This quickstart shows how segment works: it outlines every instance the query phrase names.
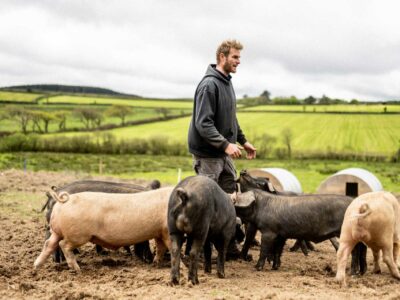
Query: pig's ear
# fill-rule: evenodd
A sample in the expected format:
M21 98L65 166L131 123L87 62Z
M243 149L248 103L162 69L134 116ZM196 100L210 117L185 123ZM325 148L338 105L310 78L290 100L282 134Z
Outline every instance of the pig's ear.
M276 191L274 187L270 181L267 182L267 183L269 191L272 193L276 193Z
M236 198L236 202L234 203L235 207L249 207L254 204L256 199L255 194L253 191L249 191L249 192L238 194Z
M182 205L186 205L187 201L188 201L188 197L187 193L183 188L179 187L176 191L178 198L182 201Z

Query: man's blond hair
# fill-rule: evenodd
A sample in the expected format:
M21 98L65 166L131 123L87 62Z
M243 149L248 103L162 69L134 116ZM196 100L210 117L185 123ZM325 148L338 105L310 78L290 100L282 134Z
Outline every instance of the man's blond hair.
M234 39L231 40L226 40L221 43L217 49L216 53L217 65L220 61L220 54L223 53L225 57L228 57L231 47L237 50L242 50L243 48L242 44L238 41Z

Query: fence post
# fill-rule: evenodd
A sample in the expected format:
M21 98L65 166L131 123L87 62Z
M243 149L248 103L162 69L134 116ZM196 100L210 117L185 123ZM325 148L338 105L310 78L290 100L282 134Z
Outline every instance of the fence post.
M103 166L105 166L103 163L101 158L100 157L99 166L99 174L102 175L103 171Z
M177 182L179 183L181 180L181 168L178 168L178 175Z

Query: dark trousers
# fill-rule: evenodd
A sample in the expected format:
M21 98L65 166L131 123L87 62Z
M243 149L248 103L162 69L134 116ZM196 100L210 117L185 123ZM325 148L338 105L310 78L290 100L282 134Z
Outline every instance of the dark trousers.
M220 187L227 193L231 193L235 192L236 188L236 172L233 160L231 157L227 156L220 158L205 158L193 156L193 167L197 175L201 175L206 176L212 179L217 182Z

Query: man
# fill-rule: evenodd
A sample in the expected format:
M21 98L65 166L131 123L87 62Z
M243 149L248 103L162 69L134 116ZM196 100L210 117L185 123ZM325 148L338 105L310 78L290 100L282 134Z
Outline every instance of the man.
M241 156L241 148L235 142L239 142L247 153L247 158L252 159L256 157L256 150L253 145L247 141L239 125L236 115L236 98L232 84L230 73L236 73L237 68L240 63L240 52L243 47L237 40L225 40L218 48L216 53L217 65L209 65L205 75L196 89L193 113L188 135L189 151L193 154L194 162L194 167L196 174L208 176L217 181L223 190L228 193L233 193L235 189L236 172L233 159Z
M193 155L194 160L193 164L196 174L208 176L216 181L225 192L232 193L236 190L236 172L233 159L241 156L241 149L236 142L241 144L247 153L247 158L252 159L256 157L256 149L246 139L238 123L236 115L236 98L231 81L230 73L236 73L237 67L240 63L240 52L243 47L237 40L225 40L218 48L216 54L217 64L208 66L206 73L196 89L193 113L188 136L189 150ZM228 248L227 259L235 259L239 257L240 253L233 239ZM244 236L238 224L235 237ZM191 241L187 242L186 255L190 249Z

